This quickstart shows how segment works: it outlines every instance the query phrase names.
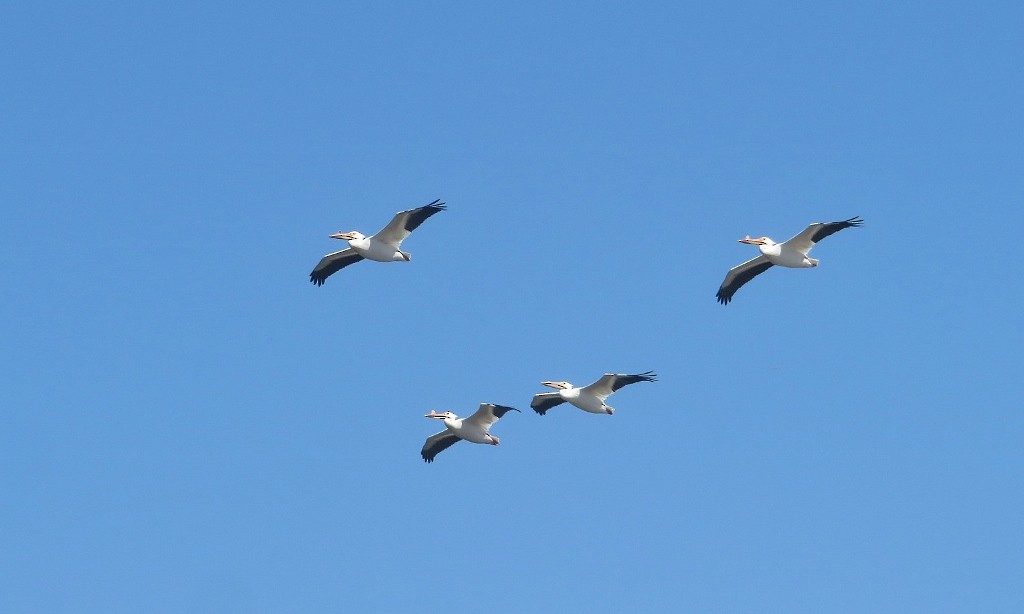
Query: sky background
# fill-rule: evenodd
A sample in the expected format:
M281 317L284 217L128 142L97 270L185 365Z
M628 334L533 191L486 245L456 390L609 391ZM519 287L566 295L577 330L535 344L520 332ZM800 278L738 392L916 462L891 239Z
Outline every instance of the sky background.
M1021 67L1023 10L1017 2L243 3L31 2L0 4L0 232L0 369L0 611L18 613L447 611L452 612L1021 612L1024 571L1021 262L1024 132ZM397 212L437 198L449 204L404 242L411 264L359 263L313 287L307 276L339 230L377 231ZM727 270L757 253L735 241L747 234L785 240L811 223L856 216L866 221L819 244L817 270L771 270L741 289L726 308L713 297ZM603 373L650 371L660 379L617 392L615 416L589 415L566 405L539 417L528 406L542 379L588 384ZM468 415L483 401L520 407L495 425L501 447L458 443L427 466L418 451L439 424L422 416L432 409Z

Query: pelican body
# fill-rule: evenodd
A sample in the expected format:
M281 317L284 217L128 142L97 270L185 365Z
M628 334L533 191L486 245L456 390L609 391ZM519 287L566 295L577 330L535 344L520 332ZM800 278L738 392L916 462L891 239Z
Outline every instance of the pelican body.
M548 381L541 384L556 389L558 397L563 401L567 402L589 413L604 414L614 414L614 408L607 404L604 399L590 391L584 391L584 387L575 387L571 383L563 381Z
M441 420L447 429L428 437L421 451L421 455L426 463L432 462L437 454L461 440L479 444L500 445L500 438L490 433L490 427L508 411L520 411L515 408L487 403L482 403L476 412L467 418L461 419L451 411L441 412L432 411L424 417Z
M402 251L395 244L373 236L367 237L357 230L348 232L339 232L329 235L330 238L345 240L353 251L364 258L380 262L411 261L411 254Z
M746 244L757 245L760 252L774 265L790 268L808 268L818 266L819 260L808 257L807 252L786 243L777 243L767 237L753 238L747 237L738 241Z
M749 235L737 242L758 246L760 255L729 270L716 295L717 300L724 305L729 303L737 290L756 276L774 266L790 268L811 268L819 265L819 260L808 256L809 251L821 240L845 228L860 226L864 222L857 217L842 221L826 223L812 223L804 230L785 242L777 243L768 237L751 238Z
M656 382L656 375L652 372L647 372L640 374L606 374L596 381L589 385L577 388L567 381L550 381L540 382L545 386L556 389L555 393L540 393L534 396L531 406L539 415L544 415L549 409L563 403L567 402L584 411L590 413L611 415L616 410L605 402L613 393L624 386L641 381Z

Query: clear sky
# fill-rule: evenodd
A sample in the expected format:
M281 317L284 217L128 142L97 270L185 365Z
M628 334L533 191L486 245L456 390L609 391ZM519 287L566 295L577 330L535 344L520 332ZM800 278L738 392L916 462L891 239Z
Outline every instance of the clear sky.
M0 231L0 368L0 611L13 613L446 611L451 612L1024 612L1024 446L1020 232L1024 191L1023 10L1017 2L384 3L48 2L5 2L0 10ZM396 212L437 199L449 203L405 242L411 264L359 263L314 288L307 275L323 253L342 247L327 236L338 230L376 231ZM817 270L768 270L723 307L713 297L727 270L757 253L736 240L748 234L784 240L811 223L856 216L866 224L834 235L816 247ZM617 392L613 417L561 407L541 418L528 407L542 380L592 381L603 373L648 371L660 378ZM422 417L432 409L469 414L483 401L520 407L495 425L500 447L458 443L427 466L418 451L440 423Z

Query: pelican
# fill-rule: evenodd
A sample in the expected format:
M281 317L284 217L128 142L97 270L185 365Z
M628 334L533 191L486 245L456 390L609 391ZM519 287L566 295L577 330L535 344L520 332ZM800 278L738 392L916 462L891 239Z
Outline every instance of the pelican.
M339 232L329 235L330 238L348 241L348 248L325 255L310 274L310 282L322 287L327 277L345 267L365 258L380 262L411 261L411 254L400 249L402 241L406 238L429 217L445 209L445 204L438 199L424 206L396 213L392 220L380 232L368 237L357 231Z
M421 451L421 455L426 463L432 462L437 454L459 441L464 440L480 444L500 445L500 440L489 432L491 426L509 411L520 411L515 408L487 403L481 403L477 411L467 418L461 419L455 414L449 411L441 413L432 411L424 417L443 420L446 429L427 438Z
M606 374L592 384L578 388L566 381L550 381L540 382L545 386L555 388L557 392L535 394L530 407L543 416L550 409L562 403L567 402L587 412L601 414L614 414L614 408L606 404L606 399L619 389L627 385L642 381L649 382L657 381L655 373L649 371L641 374Z
M760 255L729 270L716 295L718 302L724 305L729 303L737 290L756 276L774 265L790 268L805 268L816 267L820 261L807 255L817 242L845 228L860 226L864 222L856 216L843 221L824 223L812 223L806 229L783 243L776 243L768 237L752 238L749 235L737 242L758 246Z

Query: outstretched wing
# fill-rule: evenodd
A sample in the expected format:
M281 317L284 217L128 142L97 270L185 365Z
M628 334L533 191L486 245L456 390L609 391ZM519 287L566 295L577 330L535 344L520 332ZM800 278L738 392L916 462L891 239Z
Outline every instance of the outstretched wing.
M438 199L427 205L421 207L400 212L380 231L373 237L394 246L397 250L404 239L427 219L431 216L445 209L445 204Z
M421 455L425 462L429 463L433 461L436 455L459 441L461 439L446 429L446 430L433 435L427 438L421 451Z
M762 254L729 270L716 295L717 301L724 305L729 303L737 290L756 276L774 265Z
M488 431L492 425L509 411L513 411L520 412L515 408L487 403L481 403L477 411L462 422L467 423L471 423L476 425L484 431Z
M596 381L582 389L589 392L598 398L603 401L617 390L627 385L643 381L651 382L656 381L656 374L650 371L640 374L606 374Z
M539 393L534 396L530 407L535 410L538 414L543 415L550 409L565 402L557 391L550 393Z
M787 246L797 250L806 256L812 247L823 239L841 230L847 228L860 226L863 222L858 216L843 221L824 223L812 223L807 228L784 243Z
M322 286L327 277L347 266L363 259L363 257L357 253L351 248L347 248L343 250L325 255L310 274L310 281L318 286Z

